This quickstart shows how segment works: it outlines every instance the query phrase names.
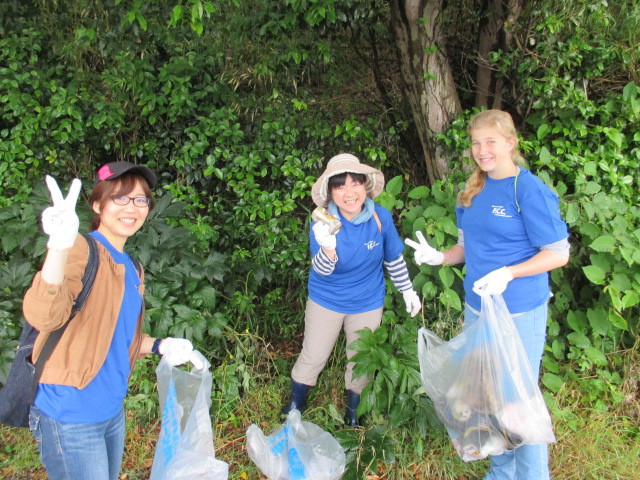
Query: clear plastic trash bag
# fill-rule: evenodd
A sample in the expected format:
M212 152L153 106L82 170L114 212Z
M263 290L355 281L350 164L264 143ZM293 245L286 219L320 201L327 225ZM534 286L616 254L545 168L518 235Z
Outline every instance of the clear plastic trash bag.
M437 413L446 428L459 456L465 461L473 461L485 458L489 455L498 455L524 444L555 443L550 416L537 382L533 375L519 334L501 295L488 297L483 296L480 318L449 341L445 341L426 328L421 328L418 333L418 352L422 385L433 402Z
M209 412L211 401L212 375L209 370L210 364L199 352L194 352L202 361L205 366L201 369L192 368L189 372L171 366L163 357L156 370L162 418L160 435L157 443L150 480L228 480L228 464L215 458L212 427Z
M332 435L313 423L301 420L301 414L297 409L293 409L288 415L285 424L273 431L269 436L265 436L261 429L255 424L250 425L247 431L247 450L250 458L269 480L338 480L344 472L346 463L346 457L343 449L339 443Z

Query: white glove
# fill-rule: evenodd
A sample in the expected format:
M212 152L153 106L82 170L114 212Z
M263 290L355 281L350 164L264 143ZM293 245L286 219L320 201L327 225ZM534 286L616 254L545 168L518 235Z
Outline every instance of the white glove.
M418 243L410 239L405 239L406 244L415 249L414 258L415 262L418 266L424 264L432 265L433 266L442 264L444 260L444 254L429 245L423 235L421 231L417 231L415 234L419 241Z
M321 222L316 222L312 228L315 238L317 242L320 246L329 250L335 250L337 242L336 235L334 234L330 234L330 226Z
M508 284L514 277L510 269L506 267L503 267L492 271L478 280L473 285L473 291L480 296L487 295L495 295L502 294L506 289Z
M53 205L47 208L43 211L41 219L44 232L50 236L46 247L56 250L63 250L72 247L78 234L79 222L75 209L81 186L81 181L77 178L72 181L67 197L64 199L55 179L47 174L46 182L51 195Z
M412 289L408 289L401 292L403 294L403 298L406 306L406 310L410 315L412 317L416 315L421 309L421 302L419 297L416 292Z
M158 348L158 352L166 359L171 366L177 366L189 362L193 364L196 369L202 369L204 366L201 356L197 355L199 352L193 350L193 344L187 339L169 337L162 340Z

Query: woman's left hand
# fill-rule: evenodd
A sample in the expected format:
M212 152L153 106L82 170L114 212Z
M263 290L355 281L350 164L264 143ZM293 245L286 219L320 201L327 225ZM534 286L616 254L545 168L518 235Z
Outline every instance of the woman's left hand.
M165 358L171 366L177 366L189 362L193 364L196 369L202 369L204 365L201 358L197 354L198 352L194 350L191 342L187 339L169 337L162 340L159 346L158 352Z
M423 264L427 264L433 266L442 265L444 261L444 254L429 245L421 231L417 231L415 234L419 241L418 243L408 238L404 240L407 245L415 249L414 256L415 263L419 266Z
M416 315L421 309L421 302L419 297L413 289L412 289L402 291L404 302L405 300L406 310L410 315L412 317Z

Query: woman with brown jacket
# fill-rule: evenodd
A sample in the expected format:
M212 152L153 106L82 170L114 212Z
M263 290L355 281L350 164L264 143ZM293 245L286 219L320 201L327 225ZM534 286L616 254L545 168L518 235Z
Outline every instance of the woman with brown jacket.
M123 403L128 387L128 381L136 359L150 353L165 354L174 366L191 360L198 367L190 340L173 338L153 338L141 332L144 315L144 275L124 249L126 241L141 228L154 205L151 190L156 184L155 174L147 167L125 162L112 162L99 168L89 200L95 215L90 234L98 244L99 264L92 290L83 309L72 319L44 368L30 413L30 429L37 441L42 461L50 478L58 480L114 480L118 478L124 449L125 427ZM32 361L36 361L49 334L67 322L74 301L82 287L82 278L88 259L88 241L78 233L79 223L75 208L81 185L75 178L65 199L55 180L48 175L46 179L54 204L42 213L43 230L49 235L47 255L41 271L37 273L24 298L23 309L26 318L40 333L34 346Z

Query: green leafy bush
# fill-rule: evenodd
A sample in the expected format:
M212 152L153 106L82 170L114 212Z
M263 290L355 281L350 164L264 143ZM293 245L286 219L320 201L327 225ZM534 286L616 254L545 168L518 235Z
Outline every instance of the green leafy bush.
M235 381L244 388L242 368L228 358L234 333L247 331L274 340L300 334L308 271L308 214L311 208L310 187L329 157L344 150L356 153L366 162L384 169L388 184L378 201L392 211L403 237L422 229L435 247L446 248L456 243L454 203L470 164L466 159L466 121L473 112L464 112L440 138L455 172L449 179L425 187L413 173L421 169L412 150L411 116L402 104L392 42L386 41L386 2L295 2L275 5L268 2L189 3L203 7L190 12L165 2L80 2L0 2L0 217L3 227L0 261L0 365L6 366L17 337L21 296L41 261L45 240L37 225L40 212L48 202L42 185L45 172L59 179L91 178L98 164L114 160L133 160L150 165L159 174L158 209L129 247L147 268L148 328L155 334L186 335L218 362L231 393ZM576 378L599 409L620 396L619 350L631 347L638 333L638 206L635 180L640 160L638 113L638 2L545 2L530 3L511 32L519 48L494 52L491 65L504 82L503 101L519 123L523 150L533 171L559 192L573 247L571 264L551 274L554 290L543 381L549 391L559 391L567 378ZM357 344L358 371L377 375L363 399L364 410L390 415L395 426L420 418L421 432L429 426L422 414L430 408L416 381L415 338L418 322L407 317L399 296L390 285L383 326ZM416 267L407 256L414 285L425 301L422 322L445 336L456 334L464 300L461 284L465 266ZM472 31L468 23L474 17L463 17L460 32ZM401 394L400 407L389 400Z

